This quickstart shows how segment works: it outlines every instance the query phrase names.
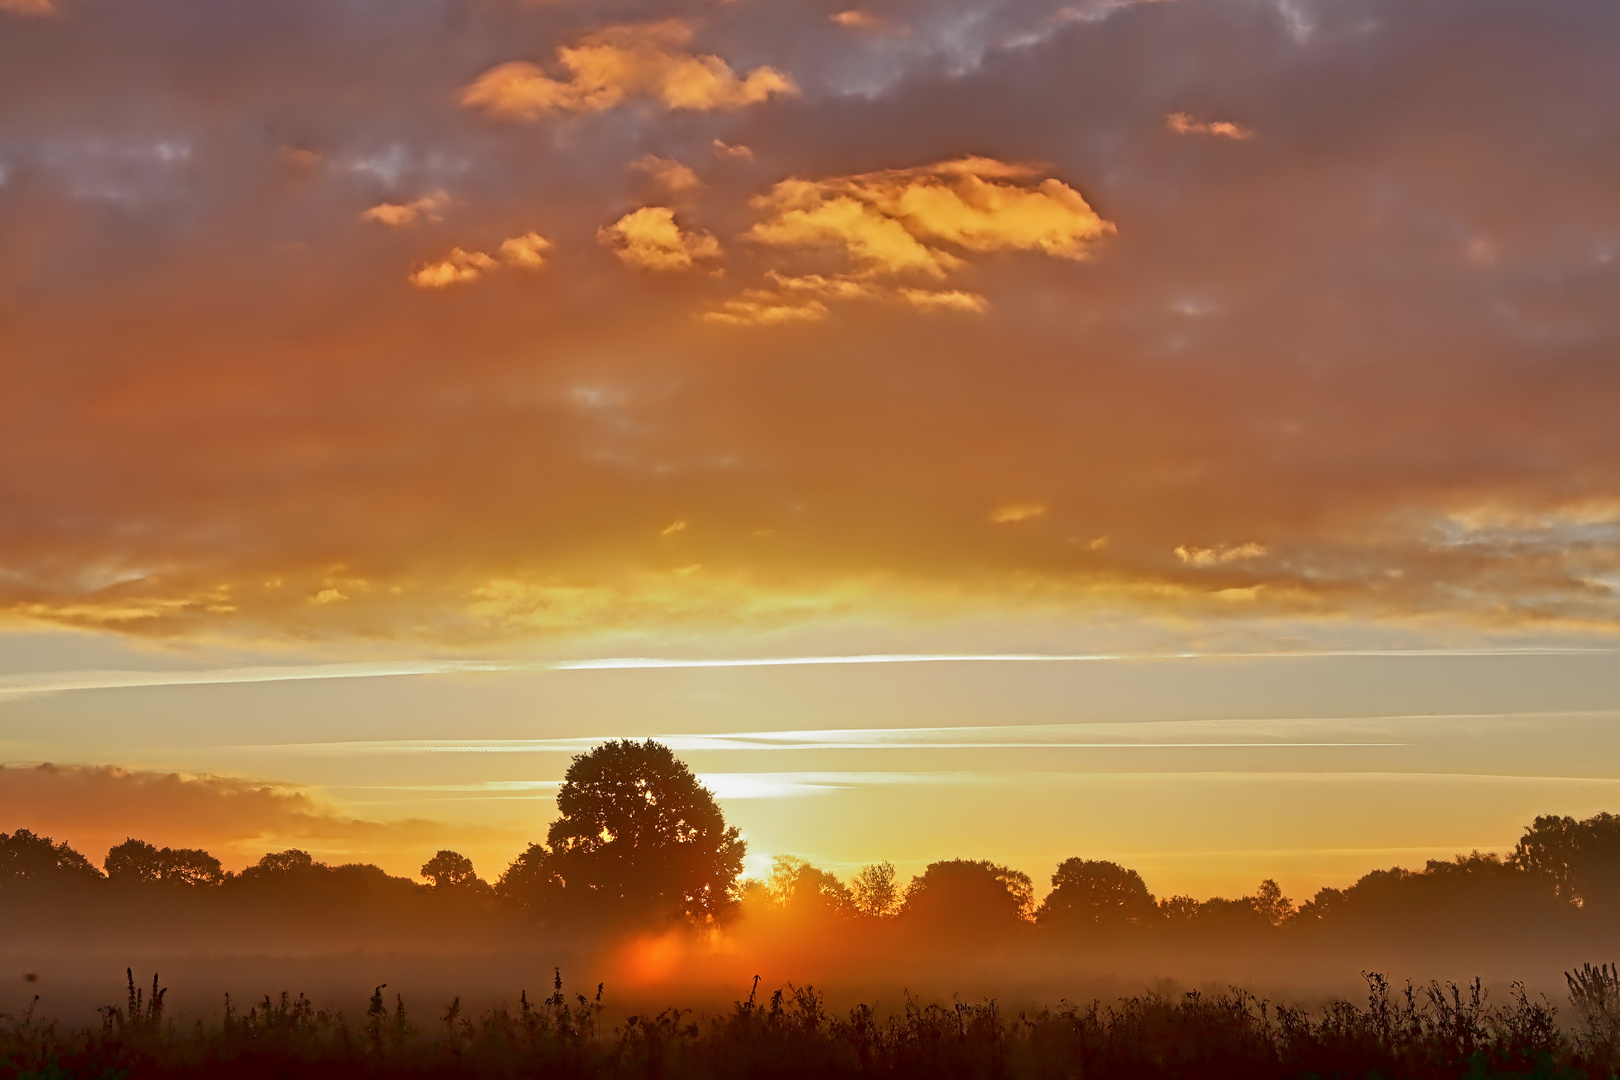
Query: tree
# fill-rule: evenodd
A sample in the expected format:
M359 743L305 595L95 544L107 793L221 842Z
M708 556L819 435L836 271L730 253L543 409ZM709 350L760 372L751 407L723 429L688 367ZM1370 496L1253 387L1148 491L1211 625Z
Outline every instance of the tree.
M614 740L574 758L557 799L560 816L549 827L546 846L532 845L502 876L502 892L528 905L560 907L577 914L624 919L660 919L678 915L709 921L730 910L746 846L736 828L728 827L713 796L668 748L652 741Z
M949 925L963 929L987 930L1006 927L1026 921L1032 916L1033 886L1028 874L989 862L958 859L936 862L928 865L922 875L913 879L906 891L903 914L910 921Z
M172 884L190 887L216 886L222 883L225 875L219 860L202 849L186 849L158 848L148 843L131 838L109 850L104 864L109 880Z
M818 910L833 914L846 915L855 911L855 899L852 890L831 873L820 869L801 858L789 855L778 855L773 858L772 872L766 883L767 896L778 906L803 910Z
M903 900L897 881L895 868L891 863L884 861L862 867L853 880L852 889L856 908L861 914L875 918L888 918L898 913Z
M1250 899L1256 912L1272 926L1280 926L1295 914L1294 905L1288 897L1284 896L1280 887L1274 879L1269 878L1262 881L1255 896Z
M285 851L265 854L258 863L244 870L238 877L246 881L287 879L307 876L317 869L326 869L325 864L316 863L308 852L298 849L289 849Z
M441 850L421 868L421 875L430 880L436 890L447 891L455 890L477 892L487 892L490 886L477 876L473 864L469 858L451 850Z
M1579 822L1572 817L1538 816L1518 842L1507 863L1542 878L1560 899L1574 906L1596 905L1605 908L1620 906L1620 815L1601 813Z
M1114 926L1151 921L1158 914L1155 901L1137 872L1109 861L1070 858L1064 861L1051 876L1053 891L1045 898L1036 914L1037 921L1046 926L1073 928L1085 926Z
M103 876L87 858L63 842L58 844L27 829L19 829L9 835L0 831L0 887L28 881L41 882L46 881L61 882L98 880Z

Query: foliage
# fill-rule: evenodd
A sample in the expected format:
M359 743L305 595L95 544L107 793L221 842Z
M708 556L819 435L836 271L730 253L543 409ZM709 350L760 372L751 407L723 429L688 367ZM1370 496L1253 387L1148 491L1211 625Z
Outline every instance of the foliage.
M745 1077L892 1080L929 1077L1017 1080L1056 1077L1132 1080L1278 1080L1314 1077L1492 1078L1535 1077L1550 1080L1610 1077L1612 1048L1584 1008L1595 985L1611 996L1616 986L1613 970L1588 966L1568 976L1582 1026L1570 1034L1559 1028L1554 1005L1515 986L1506 1004L1494 1005L1479 983L1411 985L1395 993L1383 975L1367 975L1367 1002L1333 1001L1315 1011L1271 1002L1240 990L1172 997L1157 993L1009 1013L995 1001L924 1004L910 997L890 1016L864 1004L836 1014L813 987L784 986L760 1002L757 988L720 1015L699 1016L676 1006L607 1026L601 985L592 996L564 993L559 971L551 995L534 1004L524 992L515 1011L500 1006L480 1016L467 1015L457 997L434 1024L417 1024L397 993L391 1009L379 984L359 1028L301 995L265 996L244 1013L227 997L221 1021L181 1028L164 1019L164 989L155 977L148 997L129 972L127 1003L105 1008L100 1030L66 1031L36 1022L31 1012L0 1026L0 1080L42 1077L444 1077L663 1080Z
M48 838L39 836L27 829L18 829L12 834L0 833L0 887L28 882L51 880L88 882L100 879L102 875L89 860L63 842L55 844Z
M1029 921L1033 916L1033 885L1027 874L986 860L955 859L931 863L907 888L901 916L914 922L951 923L983 929L994 929Z
M131 838L109 850L104 865L108 879L115 882L132 882L146 884L161 883L192 887L205 887L222 884L225 875L219 860L202 849L158 848L151 844Z
M1141 924L1152 921L1158 913L1154 901L1139 873L1112 862L1071 858L1062 863L1051 877L1052 890L1036 912L1036 919L1043 926L1071 927L1108 925Z
M649 741L612 740L573 760L558 796L559 817L549 826L546 848L525 851L523 872L503 877L504 893L517 896L525 883L535 886L539 894L521 898L534 907L550 903L571 914L641 921L682 917L709 922L730 911L746 845L735 827L728 827L714 797L667 747Z

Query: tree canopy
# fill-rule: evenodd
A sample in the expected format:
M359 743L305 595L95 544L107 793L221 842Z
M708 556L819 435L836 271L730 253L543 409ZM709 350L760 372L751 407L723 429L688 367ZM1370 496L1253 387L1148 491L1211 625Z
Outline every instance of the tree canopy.
M1070 858L1061 863L1051 877L1052 891L1045 899L1037 912L1037 920L1043 925L1071 927L1119 925L1149 921L1157 915L1156 903L1138 872L1109 861Z
M668 748L653 741L613 740L573 759L558 796L559 817L550 825L545 846L532 845L501 878L500 892L535 906L550 906L578 914L637 919L679 916L707 921L725 913L732 904L746 846L737 829L728 826L713 796Z

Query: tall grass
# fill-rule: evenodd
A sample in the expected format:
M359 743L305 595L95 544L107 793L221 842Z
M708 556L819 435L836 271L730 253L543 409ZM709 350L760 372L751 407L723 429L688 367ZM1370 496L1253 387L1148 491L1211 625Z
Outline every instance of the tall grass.
M835 1015L814 988L788 985L760 1000L757 988L720 1015L699 1016L677 1006L606 1025L602 995L565 994L559 972L548 997L471 1017L457 999L433 1022L418 1023L397 994L390 1003L379 985L359 1021L317 1007L302 995L266 996L245 1010L228 999L217 1022L182 1025L163 1012L164 990L155 977L149 995L128 976L128 1001L102 1010L100 1028L70 1030L36 1020L32 1010L0 1023L0 1078L278 1077L521 1077L680 1080L687 1078L985 1078L1141 1078L1367 1078L1612 1077L1617 1063L1616 1017L1620 1012L1620 971L1588 966L1568 974L1575 1024L1561 1026L1554 1004L1515 985L1505 1003L1492 1003L1480 983L1392 986L1382 975L1368 974L1366 1003L1338 1000L1316 1010L1280 1005L1237 989L1221 994L1146 995L1009 1013L994 1001L926 1003L910 998L891 1016L864 1004Z

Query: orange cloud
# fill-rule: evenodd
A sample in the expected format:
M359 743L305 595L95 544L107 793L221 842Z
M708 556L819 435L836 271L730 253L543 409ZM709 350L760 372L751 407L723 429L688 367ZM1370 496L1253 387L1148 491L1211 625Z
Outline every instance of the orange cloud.
M443 824L427 820L373 821L352 817L301 786L206 775L133 771L111 766L46 765L30 767L0 766L0 820L69 843L99 866L107 850L131 836L164 846L205 848L233 869L252 862L265 852L298 846L329 862L375 861L410 876L436 846L471 843L486 853L485 864L498 872L497 860L520 845L526 834L518 830Z
M791 77L765 65L740 76L720 58L687 50L693 31L683 20L673 19L655 23L613 27L588 36L577 46L559 48L556 56L567 77L551 78L537 65L522 61L503 64L484 73L459 95L462 104L494 116L512 119L534 119L546 114L599 112L618 107L634 99L650 99L670 110L712 111L733 110L765 102L773 96L791 96L799 92Z
M754 154L751 148L745 145L733 145L716 138L712 144L716 156L723 158L734 158L753 161Z
M997 524L1013 524L1035 519L1046 514L1048 509L1044 504L1021 503L1006 505L998 508L991 513L990 520Z
M648 174L658 183L673 193L680 193L701 187L702 183L694 170L680 162L648 154L634 162L631 167Z
M49 17L57 14L58 10L53 0L0 0L0 12L26 17Z
M643 207L626 215L613 224L598 231L598 239L628 265L660 272L690 270L697 260L717 258L722 252L718 241L708 232L681 228L672 209L665 207Z
M1255 132L1243 126L1229 121L1200 122L1196 120L1187 113L1175 112L1167 115L1167 127L1172 131L1179 134L1207 135L1243 141L1253 138Z
M829 19L836 24L847 29L855 29L859 30L880 28L883 24L882 20L866 12L856 9L849 9L832 14Z
M382 203L363 212L361 216L363 220L373 221L392 227L408 226L423 220L435 222L441 220L437 211L449 201L447 193L441 190L405 204Z

